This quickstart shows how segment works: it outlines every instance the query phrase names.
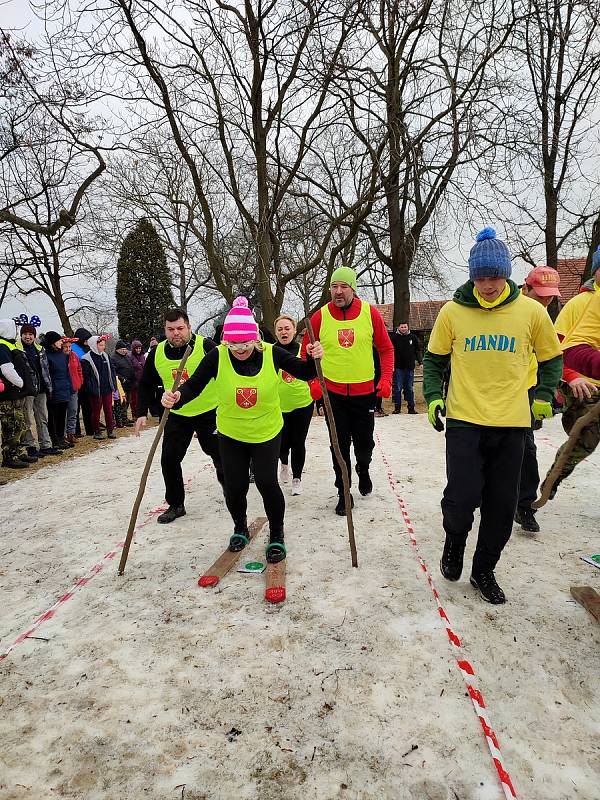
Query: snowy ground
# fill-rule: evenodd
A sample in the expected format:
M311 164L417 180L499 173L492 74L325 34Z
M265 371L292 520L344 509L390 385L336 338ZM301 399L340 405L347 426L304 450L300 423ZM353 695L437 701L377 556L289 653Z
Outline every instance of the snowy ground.
M287 499L288 601L279 607L264 604L262 576L233 573L215 590L199 590L195 581L226 544L231 527L216 480L197 445L186 458L185 473L190 479L186 517L166 527L151 521L136 535L124 578L118 578L113 560L42 625L0 663L0 798L154 799L361 800L493 800L504 795L425 575L418 565L378 444L373 459L374 495L354 498L359 570L351 569L345 521L333 515L334 495L324 421L316 418L311 427L304 496ZM510 601L500 609L483 603L468 584L468 568L459 584L447 584L437 572L441 546L439 501L444 482L444 442L422 415L379 418L376 428L443 605L473 667L518 796L529 800L596 799L600 796L600 627L569 595L570 585L600 586L600 571L583 563L579 556L600 551L598 496L599 452L583 465L538 516L543 531L534 538L515 531L497 573ZM2 487L0 586L0 653L123 538L152 431L137 440L131 437ZM557 419L537 435L540 460L544 472L564 434ZM140 519L163 500L158 459L149 481ZM250 518L262 513L257 491L251 488ZM259 556L263 541L254 543L248 556Z

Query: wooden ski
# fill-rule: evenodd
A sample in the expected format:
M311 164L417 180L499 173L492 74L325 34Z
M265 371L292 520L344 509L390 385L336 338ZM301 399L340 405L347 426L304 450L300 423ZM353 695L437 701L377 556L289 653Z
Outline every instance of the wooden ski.
M227 548L204 574L198 579L198 586L203 587L215 587L220 581L235 565L242 554L246 552L248 545L242 550L234 553ZM248 532L249 544L261 530L267 521L267 517L258 517L249 525Z
M268 563L265 574L266 579L265 596L266 601L274 604L282 602L286 599L286 558L275 564Z
M600 623L600 595L594 588L587 586L582 587L570 587L570 592L574 599L578 602Z

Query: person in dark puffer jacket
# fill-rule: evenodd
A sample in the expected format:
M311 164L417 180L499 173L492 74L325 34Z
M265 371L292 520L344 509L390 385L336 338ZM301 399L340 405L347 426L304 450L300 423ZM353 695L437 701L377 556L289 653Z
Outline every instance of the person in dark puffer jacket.
M25 398L34 391L35 377L25 355L16 349L16 327L14 319L0 319L0 380L3 384L3 389L0 395L0 420L2 456L2 467L18 469L27 468L30 463L36 462L37 458L28 456L23 440L27 427L24 411Z
M24 408L28 429L23 440L29 456L34 457L41 457L59 455L62 451L52 446L48 425L48 418L47 395L51 393L52 387L47 357L45 349L35 341L36 335L36 328L27 322L21 326L20 337L16 342L16 347L24 352L31 366L37 377L37 393L29 395L25 398Z
M90 399L83 386L78 393L78 413L76 425L76 436L78 439L82 435L79 423L79 409L83 420L86 435L93 435L91 404ZM86 329L82 327L76 329L74 335L78 340L72 344L72 350L81 361L85 354L89 352L89 347L87 343L92 334Z
M121 409L122 425L129 426L134 424L127 419L127 407L131 405L131 393L137 383L136 374L134 367L128 356L128 348L127 343L123 340L118 340L116 344L115 351L111 358L115 371L117 379L120 380L122 388L125 393L125 399L121 404Z
M135 373L135 381L134 386L130 389L129 400L131 408L132 417L135 421L138 415L137 413L138 397L138 387L142 377L146 357L143 353L142 342L136 339L132 341L131 350L127 357Z
M90 399L92 407L92 418L93 438L99 440L104 438L100 431L100 413L103 408L108 438L113 439L118 438L114 432L115 427L112 408L113 393L117 387L115 369L109 357L105 352L106 338L98 336L91 336L87 343L90 350L82 359L81 363L84 380L84 388Z
M52 390L48 397L48 427L53 447L63 450L74 446L65 439L66 416L69 402L73 389L69 370L68 357L62 350L62 335L54 331L48 331L45 335L43 344L46 351L52 385Z

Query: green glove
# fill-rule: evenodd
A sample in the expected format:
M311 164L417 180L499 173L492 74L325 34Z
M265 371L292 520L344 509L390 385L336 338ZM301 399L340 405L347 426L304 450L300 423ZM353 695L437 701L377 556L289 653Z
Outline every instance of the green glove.
M440 432L444 430L444 426L439 416L445 416L446 412L444 400L440 398L430 402L428 406L428 420L435 430Z
M549 402L535 399L532 404L531 408L534 419L540 421L544 419L552 418L553 414L552 404Z

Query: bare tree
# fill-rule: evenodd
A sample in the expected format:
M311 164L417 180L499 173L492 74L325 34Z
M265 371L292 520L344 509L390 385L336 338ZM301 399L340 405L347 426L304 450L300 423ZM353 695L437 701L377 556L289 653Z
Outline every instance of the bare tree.
M0 221L40 235L53 236L61 229L68 229L75 224L87 191L106 168L101 149L90 141L93 131L86 116L81 110L86 101L84 90L75 83L65 82L55 67L51 52L45 52L17 39L8 31L0 28ZM43 221L27 216L33 202L44 195L44 186L31 179L25 183L17 178L28 170L32 151L43 149L52 159L61 161L69 176L77 175L79 180L61 188L55 184L59 201L51 218Z
M527 0L525 17L518 27L515 49L521 67L520 100L528 114L520 114L520 165L525 186L516 204L521 219L520 244L521 255L531 264L536 264L535 249L540 245L544 246L546 263L556 268L559 252L569 243L590 237L589 231L600 210L598 199L597 162L600 150L596 132L598 111L600 107L600 6L593 0Z
M236 280L224 258L220 243L230 234L221 224L235 216L237 229L248 231L254 246L254 277L264 320L270 324L282 303L286 285L314 264L305 264L292 271L283 269L276 217L294 186L309 151L315 147L322 129L336 118L330 102L330 88L338 69L338 58L357 20L359 5L333 0L290 0L253 4L250 0L234 5L218 0L188 0L179 6L146 0L134 4L127 0L107 0L100 10L84 8L88 24L93 13L96 23L92 33L80 32L79 56L70 60L70 67L82 73L95 67L106 75L127 77L117 93L125 100L136 101L138 131L166 123L192 180L201 222L198 228L215 286L230 303L236 290ZM373 189L367 184L365 192L329 224L313 262L318 265L342 222L361 212ZM70 31L77 31L79 17L61 1L61 9Z
M78 226L59 226L57 230L52 223L60 206L62 195L79 182L73 163L61 150L57 153L53 126L45 131L40 120L36 145L21 155L20 167L2 175L9 185L0 183L0 190L16 192L21 198L20 204L31 224L25 228L17 222L5 222L0 225L0 273L2 277L2 299L12 289L24 296L42 293L53 303L66 334L73 333L69 317L95 305L102 276L101 262L96 257L94 240L88 236L88 218L93 216L87 197L78 210ZM28 197L32 186L36 186L35 193Z
M390 270L393 279L394 325L408 316L410 297L410 275L423 235L436 214L448 210L444 203L449 188L471 164L477 163L497 141L493 130L500 124L499 97L501 88L494 61L505 48L515 23L511 0L426 0L417 4L391 0L362 3L359 28L345 55L335 87L357 136L371 155L384 194L362 226L380 262ZM381 155L381 142L386 144Z
M156 133L152 136L130 142L130 153L114 161L110 166L110 180L107 186L107 192L111 198L110 207L105 209L103 225L114 247L122 237L123 229L131 227L142 216L152 221L163 244L173 279L173 291L179 305L185 309L203 288L214 289L214 283L207 263L199 204L188 170L172 140ZM118 224L115 224L115 211L118 217Z

